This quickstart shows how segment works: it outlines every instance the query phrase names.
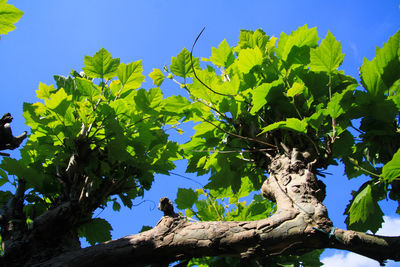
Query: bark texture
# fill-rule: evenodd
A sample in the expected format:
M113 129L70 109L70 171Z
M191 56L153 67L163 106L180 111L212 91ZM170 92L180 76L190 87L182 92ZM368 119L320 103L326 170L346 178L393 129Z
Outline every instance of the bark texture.
M382 263L388 259L400 261L400 237L385 237L350 231L334 229L322 201L325 196L324 185L315 177L313 163L305 154L293 149L290 154L278 155L272 158L269 170L270 176L264 183L262 187L262 195L277 202L277 212L272 216L259 221L203 222L191 222L173 212L172 202L165 198L161 199L159 208L163 211L164 215L154 229L135 235L131 235L126 237L83 249L72 250L46 260L37 261L31 260L24 264L31 266L121 266L167 265L171 262L197 257L222 255L240 257L244 259L262 259L285 252L297 253L322 248L336 248L352 251L374 259Z
M20 135L15 137L12 132L10 125L11 121L12 122L13 118L10 113L5 113L0 120L0 150L4 150L8 149L12 150L18 147L19 147L23 140L27 137L27 133L26 131ZM10 155L6 153L0 152L0 155L4 156L8 156Z

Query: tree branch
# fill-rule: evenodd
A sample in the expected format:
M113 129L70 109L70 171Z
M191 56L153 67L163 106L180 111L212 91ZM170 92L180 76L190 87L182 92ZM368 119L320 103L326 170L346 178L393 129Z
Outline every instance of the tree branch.
M388 259L400 261L400 237L384 237L333 228L325 207L322 203L325 195L319 181L309 168L314 159L303 159L299 151L293 149L289 155L278 155L272 158L269 171L270 175L263 185L262 190L263 195L277 203L277 212L271 217L256 221L232 221L190 222L185 218L176 214L173 210L172 203L166 198L161 198L159 207L165 214L156 226L151 230L135 235L128 236L83 249L65 253L44 262L40 262L37 266L111 266L115 265L122 266L166 265L179 260L187 260L194 257L215 256L227 256L240 257L244 259L263 259L286 252L295 254L310 250L326 248L336 248L354 252L376 260L382 264Z
M222 255L246 258L253 257L266 257L279 254L288 249L293 250L301 248L306 249L335 248L352 251L383 262L384 259L400 260L400 237L383 237L343 230L336 230L334 234L345 242L332 242L328 236L316 231L309 227L303 215L292 211L287 211L276 214L269 218L257 221L229 222L189 222L183 217L164 216L154 229L136 235L132 235L87 248L63 254L46 262L41 263L36 266L113 266L118 263L118 266L142 266L152 264L167 264L171 262L198 257Z
M0 150L3 150L8 149L12 150L18 147L19 147L23 140L27 137L27 133L26 131L20 135L15 137L13 136L10 124L12 122L13 118L10 113L7 113L3 115L3 116L0 120ZM6 153L1 153L1 155L6 156L10 156Z

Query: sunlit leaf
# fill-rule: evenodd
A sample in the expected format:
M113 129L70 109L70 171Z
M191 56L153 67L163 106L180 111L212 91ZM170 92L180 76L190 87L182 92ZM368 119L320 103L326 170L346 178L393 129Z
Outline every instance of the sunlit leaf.
M263 62L263 56L261 50L257 47L255 48L248 48L240 51L237 61L238 59L237 64L240 71L244 73L248 73L253 67L261 65Z
M289 55L294 47L300 48L304 46L312 48L317 46L319 38L316 28L309 29L306 24L305 26L300 27L295 31L294 31L289 35L282 33L279 39L277 46L277 52L281 59L285 61L287 60Z
M142 73L143 72L142 61L140 60L138 61L127 64L121 63L119 66L117 71L117 75L123 86L125 90L128 89L135 89L139 88L144 81L145 77Z
M400 148L394 155L391 161L390 161L386 164L384 166L382 170L382 175L385 180L389 183L393 182L392 181L400 176Z
M12 5L11 4L7 4L7 0L4 0L0 1L0 34L6 34L16 28L14 25L21 18L24 13L25 12L23 12Z
M310 54L311 58L310 69L313 71L324 71L330 73L337 69L341 64L344 58L344 53L343 55L340 42L337 42L335 38L329 30L325 38L321 43L319 47L312 49Z
M193 76L192 62L193 62L193 68L199 68L199 62L198 58L194 58L191 62L189 51L185 48L176 56L178 57L172 57L171 62L170 69L173 74L180 77L185 78Z
M210 59L215 65L220 66L227 67L231 64L232 64L234 60L233 49L229 47L228 43L227 43L226 39L224 39L217 48L212 47L212 55Z
M87 76L94 78L101 78L108 79L116 76L116 72L121 60L117 58L113 59L110 53L106 49L102 48L92 57L90 56L85 56L84 62L85 68L84 66L83 70Z
M159 69L153 69L153 70L149 75L152 80L153 80L153 84L157 86L161 86L165 78L165 76L161 70Z
M308 125L306 121L304 120L300 120L296 118L289 118L284 121L277 122L269 125L263 128L262 127L262 132L259 134L263 133L277 129L285 129L294 131L306 134Z
M51 95L51 93L55 92L55 89L53 85L49 85L49 86L45 84L41 83L39 84L39 88L40 89L36 90L37 97L41 99L49 99Z

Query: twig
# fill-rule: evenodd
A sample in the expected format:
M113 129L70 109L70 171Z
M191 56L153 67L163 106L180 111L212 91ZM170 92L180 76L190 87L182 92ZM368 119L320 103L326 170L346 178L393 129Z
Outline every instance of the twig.
M249 153L256 152L269 151L274 150L276 149L268 148L260 148L262 149L244 150L228 150L224 151L214 150L186 150L188 151L198 153L205 153L203 152L212 153L218 153L222 154L235 153Z
M225 130L213 123L202 117L198 115L201 119L217 128L225 133L235 137L249 141L257 142L258 143L272 147L276 149L278 149L278 147L269 143L256 139L239 135L236 134Z
M235 96L237 95L226 94L220 93L215 91L208 86L202 81L199 79L195 71L195 69L193 65L193 56L192 56L194 48L199 38L205 29L205 27L203 27L203 28L200 33L199 33L192 46L190 54L191 66L194 75L197 80L204 86L209 90L218 95L225 96Z

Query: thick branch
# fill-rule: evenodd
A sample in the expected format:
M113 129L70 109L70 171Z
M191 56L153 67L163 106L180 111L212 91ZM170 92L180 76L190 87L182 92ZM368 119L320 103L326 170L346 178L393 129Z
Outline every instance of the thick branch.
M137 235L128 236L91 247L67 253L41 264L45 266L113 266L118 263L118 266L140 266L152 264L166 264L170 262L197 257L221 255L230 256L239 256L244 258L253 257L266 257L270 255L280 254L286 250L299 248L303 249L336 248L348 250L369 256L373 255L381 259L387 259L400 260L400 237L382 237L342 230L336 230L337 238L343 238L343 243L336 241L332 243L328 236L309 228L303 214L288 211L276 214L270 218L258 221L246 222L188 222L182 217L176 217L164 216L155 228Z
M277 211L273 216L259 221L203 222L190 222L173 211L172 203L166 198L161 199L159 207L165 214L154 229L135 235L129 236L87 248L61 253L56 257L33 261L24 263L28 266L72 266L123 266L166 265L171 262L189 259L194 257L215 256L233 256L248 259L262 259L287 252L294 254L316 249L329 248L336 248L355 252L377 260L381 263L388 259L400 261L400 237L384 237L337 229L331 235L332 224L328 217L326 209L322 203L325 194L323 185L317 180L312 167L314 160L294 149L286 155L278 155L272 159L269 171L270 175L262 187L262 195L277 202ZM55 209L56 217L62 217ZM72 206L68 206L65 211L71 210ZM43 223L50 219L43 218Z
M20 135L15 137L13 136L10 124L12 122L13 118L10 113L7 113L3 115L3 116L0 120L0 150L10 149L12 150L18 147L27 136L27 132L26 131ZM3 153L1 154L3 155L7 155L9 154Z

